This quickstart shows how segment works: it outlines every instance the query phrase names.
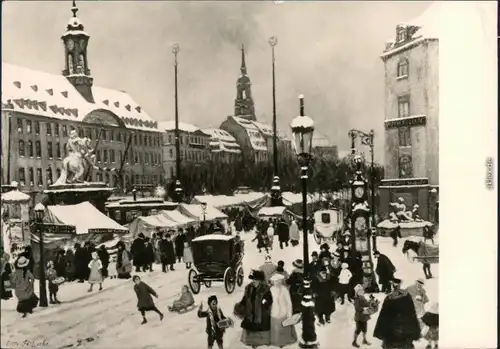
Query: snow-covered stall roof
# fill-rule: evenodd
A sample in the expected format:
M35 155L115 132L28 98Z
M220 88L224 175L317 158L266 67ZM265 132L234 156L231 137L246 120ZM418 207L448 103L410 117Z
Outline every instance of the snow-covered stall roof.
M132 97L125 92L97 86L91 87L95 103L91 103L84 99L71 83L63 76L59 74L52 74L2 62L2 102L4 111L10 109L15 111L62 120L81 122L90 113L95 110L106 110L118 116L127 128L149 131L158 131L158 122L152 119Z
M221 129L209 128L201 130L202 132L210 136L210 147L213 152L224 152L237 153L241 153L241 149L235 138L226 131Z
M258 212L258 216L264 216L268 217L275 216L279 216L283 215L286 211L286 207L284 206L278 206L274 207L262 207Z
M199 195L194 197L191 203L196 204L206 203L217 208L223 208L233 206L248 205L252 206L262 200L267 200L269 194L258 192L249 192L251 193L240 194L236 194L231 196L221 195Z
M261 131L253 122L243 118L237 117L232 117L238 124L244 128L250 140L251 145L254 150L267 151L267 147L265 139Z
M234 238L230 235L216 234L208 234L196 238L191 241L193 242L208 241L213 240L228 241Z
M2 194L0 198L2 203L17 203L26 202L30 200L30 196L26 194L21 192L17 189L16 190L12 190L6 193Z
M172 221L176 222L180 225L188 225L192 224L196 222L196 219L187 216L176 210L168 211L163 209L160 213Z
M191 204L179 204L178 210L183 214L201 221L204 217L206 221L210 221L222 219L227 219L227 215L222 212L213 206L207 204L206 209L205 216L202 210L201 205Z
M282 196L283 202L286 206L290 206L296 204L302 203L302 193L282 192ZM311 203L321 201L322 199L321 195L318 193L308 193L307 198L308 203Z
M121 233L123 234L128 232L127 228L122 226L101 212L89 202L85 202L75 205L62 205L46 206L46 216L47 222L69 225L75 226L77 235L96 233Z
M172 229L180 226L180 224L170 219L161 213L149 216L141 216L137 217L134 221L130 223L129 228L130 232L134 237L141 233L149 237L153 231L157 228L163 228Z

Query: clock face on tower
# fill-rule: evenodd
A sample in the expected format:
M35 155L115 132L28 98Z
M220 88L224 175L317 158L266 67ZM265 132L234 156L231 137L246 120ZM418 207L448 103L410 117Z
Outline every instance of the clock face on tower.
M71 51L74 49L74 41L71 39L69 39L66 44L68 50Z
M365 188L359 187L355 189L354 193L357 198L362 198L364 194L364 189Z

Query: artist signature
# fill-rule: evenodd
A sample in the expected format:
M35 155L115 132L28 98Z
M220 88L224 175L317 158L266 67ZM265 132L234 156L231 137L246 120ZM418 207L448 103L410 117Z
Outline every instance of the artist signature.
M44 339L45 340L24 340L20 341L16 340L8 340L6 343L6 348L33 348L46 347L50 346L48 341Z

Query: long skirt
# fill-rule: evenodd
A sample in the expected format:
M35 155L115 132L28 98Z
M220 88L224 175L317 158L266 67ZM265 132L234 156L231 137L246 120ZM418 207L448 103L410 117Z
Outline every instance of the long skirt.
M23 300L19 300L18 302L17 309L16 307L17 312L24 314L26 313L30 313L34 310L33 309L37 307L39 299L38 298L34 293L29 299Z
M281 324L287 317L281 318L271 318L270 342L271 346L281 347L289 345L297 342L297 334L294 325L285 327Z
M266 346L270 345L270 331L251 332L247 330L243 329L242 334L240 340L243 344L253 347L254 346L258 347L259 346Z

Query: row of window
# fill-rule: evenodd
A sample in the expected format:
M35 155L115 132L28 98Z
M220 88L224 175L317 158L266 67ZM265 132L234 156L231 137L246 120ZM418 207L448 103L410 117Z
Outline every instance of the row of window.
M181 155L181 159L185 159L189 161L204 161L209 160L210 156L208 152L191 151L181 150L180 151ZM169 152L169 159L175 159L174 149L170 147Z
M44 186L44 179L48 186L59 178L61 174L61 170L57 168L54 173L51 167L50 167L45 170L45 176L42 168L33 168L31 167L27 169L23 168L19 168L18 175L18 180L21 186L23 186L27 184L33 186ZM151 184L155 185L158 184L159 175L140 175L125 175L124 178L125 185L129 183L134 184ZM117 182L115 176L107 172L99 171L94 172L94 180L107 183L114 186Z
M184 136L180 135L179 140L180 145L186 144L184 145L195 144L205 146L209 146L209 139L205 139L204 137L198 136ZM174 144L175 142L175 135L171 134L168 134L168 144Z
M133 163L138 164L142 164L161 165L161 156L157 153L143 153L130 150L128 158L133 159ZM42 155L41 142L37 141L34 143L35 147L33 147L33 141L29 140L26 142L23 140L19 140L19 156L22 157L26 156L31 157L35 156L41 159ZM55 148L53 142L49 141L47 144L47 158L62 158L62 154L61 149L63 149L63 157L67 156L67 149L65 145L61 146L59 142L55 142ZM116 151L113 149L104 149L102 150L97 150L95 154L97 162L109 162L116 163ZM118 161L121 162L123 158L123 150L118 150Z
M78 136L81 137L86 137L92 140L97 139L120 142L124 142L128 139L126 136L127 132L122 132L118 131L101 129L77 127L70 126L70 130L77 130ZM40 122L38 121L25 120L17 118L17 128L18 134L40 134ZM134 134L133 139L133 144L140 146L152 146L156 147L161 145L160 136ZM62 134L63 137L68 137L68 129L67 125L62 125L50 123L45 123L47 136L54 136L58 137Z

